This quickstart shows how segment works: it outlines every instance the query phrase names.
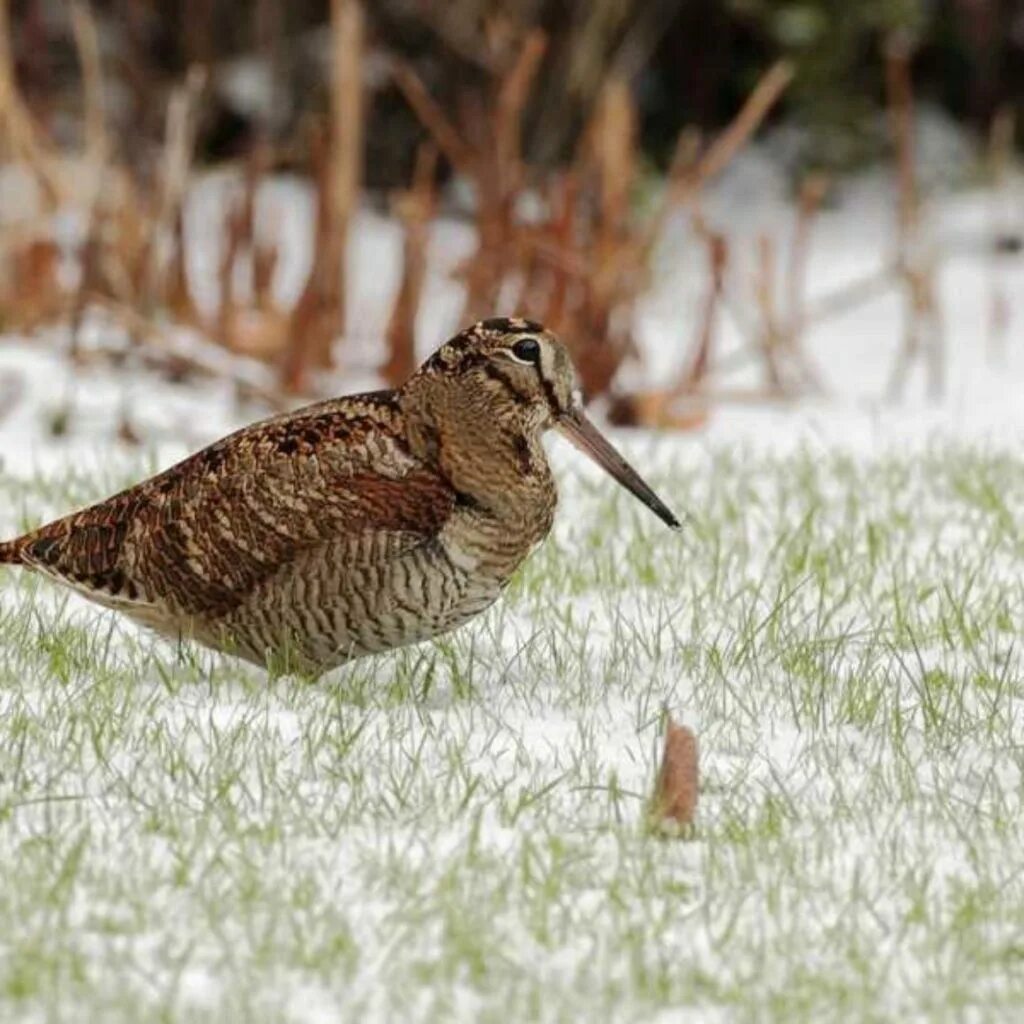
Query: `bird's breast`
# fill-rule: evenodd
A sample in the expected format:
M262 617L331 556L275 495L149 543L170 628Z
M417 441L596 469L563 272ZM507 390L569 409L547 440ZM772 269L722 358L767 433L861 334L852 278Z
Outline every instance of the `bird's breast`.
M503 584L547 535L553 523L555 502L553 497L522 508L505 509L498 515L477 508L459 509L441 530L439 540L451 563L467 576L493 579Z

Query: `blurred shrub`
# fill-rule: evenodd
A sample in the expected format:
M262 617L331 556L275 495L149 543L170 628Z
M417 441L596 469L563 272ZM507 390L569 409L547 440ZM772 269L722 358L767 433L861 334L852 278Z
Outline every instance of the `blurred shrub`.
M489 79L485 67L529 27L543 27L550 42L526 119L526 151L533 162L554 163L570 158L604 79L612 72L632 82L639 102L641 139L648 157L663 166L680 129L688 124L712 130L729 120L766 66L781 56L793 60L798 73L778 117L794 126L796 164L843 170L878 154L884 142L885 39L897 31L915 42L913 69L918 95L938 103L960 120L984 131L998 106L1020 105L1024 91L1024 0L364 0L374 46L379 54L398 54L411 63L445 109L457 110ZM206 115L204 153L213 159L246 148L246 118L282 139L293 138L304 114L325 104L329 56L322 44L331 0L181 0L91 0L101 25L108 70L122 79L124 127L129 138L160 135L163 107L158 94L196 61L222 68L262 53L274 67L276 110L268 115L237 107L238 91L221 99L228 108ZM59 109L61 91L75 103L77 73L64 0L12 0L15 52L19 81L37 112ZM373 66L373 131L368 133L368 183L386 188L407 182L421 128L377 61Z
M884 136L878 114L884 102L884 69L883 50L885 38L896 31L914 40L929 30L929 0L859 0L856 4L837 0L797 0L781 3L776 0L728 0L732 14L755 28L770 49L791 59L798 70L789 96L791 116L798 127L804 129L799 151L800 162L832 170L843 169L876 155Z

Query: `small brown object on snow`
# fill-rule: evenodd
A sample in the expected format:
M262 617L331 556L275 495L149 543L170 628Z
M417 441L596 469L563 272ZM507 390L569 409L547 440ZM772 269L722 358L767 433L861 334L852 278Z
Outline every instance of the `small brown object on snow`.
M698 801L699 779L697 738L692 730L675 722L669 714L667 722L663 755L649 811L649 826L651 830L668 835L678 835L692 825Z

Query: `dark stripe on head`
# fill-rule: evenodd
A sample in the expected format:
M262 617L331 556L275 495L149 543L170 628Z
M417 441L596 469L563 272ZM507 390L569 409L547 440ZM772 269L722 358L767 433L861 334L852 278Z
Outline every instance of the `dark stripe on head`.
M544 327L536 321L514 317L512 318L491 318L481 321L479 326L487 330L505 333L515 333L527 331L543 332Z
M472 355L472 349L479 345L482 339L482 335L479 324L475 324L459 333L444 344L425 361L423 369L444 369L458 363L465 366L467 354Z
M542 368L539 364L535 367L552 414L558 415L562 412L559 400L554 387L550 380L544 374Z
M449 353L453 355L462 355L479 342L479 335L472 330L474 329L469 329L457 335L442 347Z
M500 383L511 393L513 397L523 404L528 405L531 403L531 399L528 395L524 395L515 385L508 376L503 373L501 369L489 362L482 363L482 369L487 377Z

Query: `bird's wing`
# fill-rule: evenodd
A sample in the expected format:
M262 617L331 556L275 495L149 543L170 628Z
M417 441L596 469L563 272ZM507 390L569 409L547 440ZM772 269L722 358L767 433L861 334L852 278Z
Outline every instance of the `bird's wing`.
M255 425L222 440L151 479L95 505L43 527L19 541L22 561L105 603L121 607L149 605L186 615L220 616L240 604L253 589L307 549L373 531L402 541L391 553L435 537L454 507L455 496L448 482L409 453L396 426L395 411L386 396L364 396L321 404Z

